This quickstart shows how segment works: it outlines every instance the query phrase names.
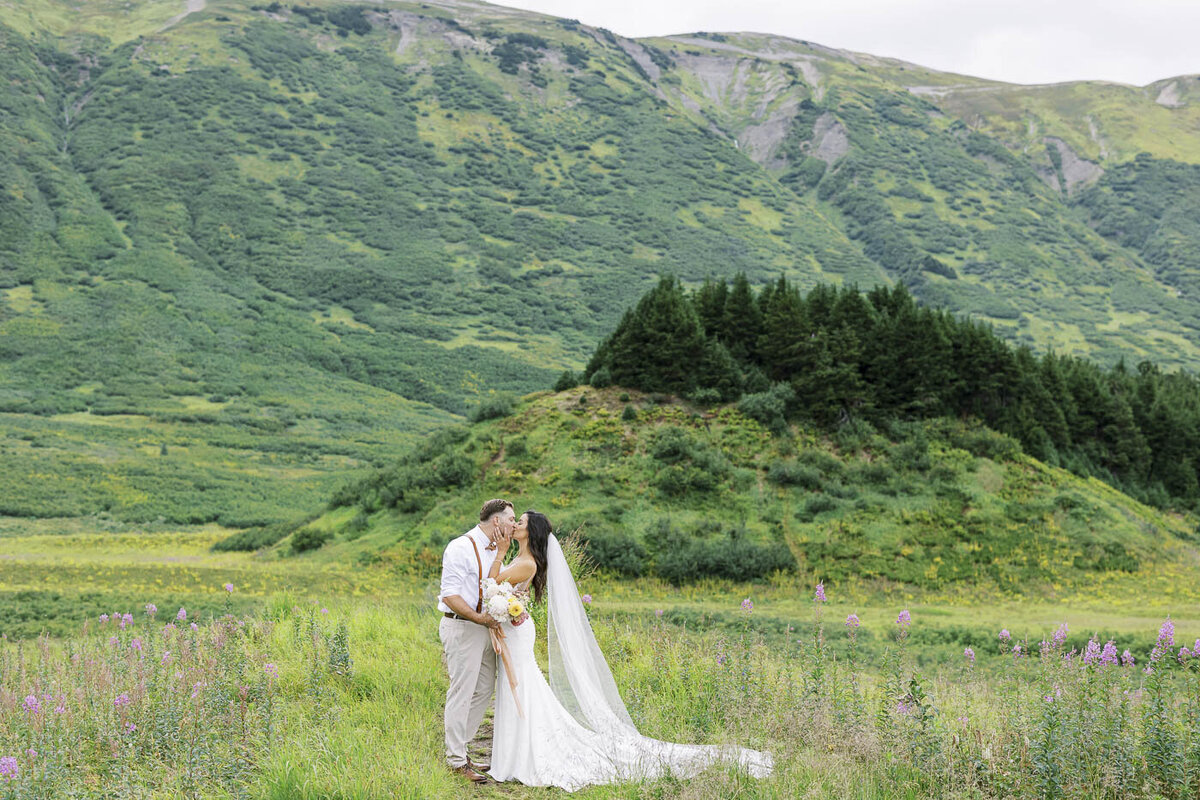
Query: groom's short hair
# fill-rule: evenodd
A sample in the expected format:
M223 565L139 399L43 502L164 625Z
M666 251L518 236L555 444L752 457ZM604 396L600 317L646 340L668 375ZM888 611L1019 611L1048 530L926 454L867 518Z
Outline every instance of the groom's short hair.
M496 514L500 513L506 508L512 508L513 504L508 500L496 498L498 499L491 499L484 503L480 511L479 518L481 522L486 521Z

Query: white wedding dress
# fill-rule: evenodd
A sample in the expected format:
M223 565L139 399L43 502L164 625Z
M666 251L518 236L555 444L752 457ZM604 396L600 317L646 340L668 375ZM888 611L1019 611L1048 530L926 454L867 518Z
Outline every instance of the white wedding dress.
M556 786L572 792L587 785L650 779L668 774L684 779L719 761L739 764L756 777L766 777L772 770L771 754L730 746L687 745L660 741L639 735L622 702L605 659L597 645L573 579L557 539L551 535L547 547L548 646L550 665L550 683L545 679L534 657L536 632L532 618L516 627L503 623L523 716L519 714L504 665L498 667L490 776L497 781L517 781L528 786Z

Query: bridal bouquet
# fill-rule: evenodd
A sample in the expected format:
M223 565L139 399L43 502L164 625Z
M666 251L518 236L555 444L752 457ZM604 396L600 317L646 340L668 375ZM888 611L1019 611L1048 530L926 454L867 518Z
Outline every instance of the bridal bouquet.
M522 596L506 581L499 583L489 577L483 582L483 610L497 622L509 621L515 627L529 618ZM518 713L523 719L524 715L516 690L518 681L513 670L503 631L489 628L489 632L494 650L501 657Z
M525 605L528 598L527 593L518 592L506 581L499 583L489 577L484 580L484 603L488 614L494 619L499 622L509 621L511 625L518 626L530 618Z

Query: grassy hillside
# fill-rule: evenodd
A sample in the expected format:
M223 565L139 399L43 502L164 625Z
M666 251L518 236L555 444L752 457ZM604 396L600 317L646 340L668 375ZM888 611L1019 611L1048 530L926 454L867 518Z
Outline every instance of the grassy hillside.
M665 271L690 283L743 270L757 285L784 274L798 284L906 282L923 301L987 319L1014 341L1113 361L1123 356L1190 368L1200 364L1200 295L1195 291L1190 84L1162 88L1153 104L1172 147L1126 131L1118 119L1141 118L1144 97L1079 83L1071 102L1091 108L1110 147L1102 157L1081 144L1071 125L1053 123L1037 147L954 96L917 88L991 84L771 36L699 34L636 42L578 22L474 3L288 4L229 0L87 4L17 0L0 7L0 67L10 87L0 106L0 405L6 513L41 517L105 512L123 520L220 521L233 525L285 519L308 511L342 471L386 462L421 433L464 413L495 392L544 389L563 368L577 368L623 311ZM1046 93L1056 111L1041 116L1078 123L1073 105ZM1142 201L1166 182L1173 203L1159 210ZM36 489L45 474L68 483L70 494Z
M284 557L301 550L317 561L383 563L419 572L435 571L444 544L469 526L483 497L509 496L519 509L542 509L561 530L579 529L593 558L608 574L651 575L676 583L707 577L746 580L768 577L778 569L843 583L850 580L933 591L988 590L1044 595L1132 575L1179 573L1195 556L1196 519L1156 512L1095 480L1083 480L1020 454L1015 442L991 431L942 420L897 427L886 436L862 427L830 440L800 428L778 438L731 407L706 410L616 389L577 388L563 393L533 395L505 417L445 431L395 465L337 493L330 511L277 544L273 552Z

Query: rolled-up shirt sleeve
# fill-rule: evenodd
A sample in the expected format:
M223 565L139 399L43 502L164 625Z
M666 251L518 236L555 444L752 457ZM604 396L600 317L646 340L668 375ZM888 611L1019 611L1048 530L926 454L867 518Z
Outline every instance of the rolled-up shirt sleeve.
M458 595L473 603L474 597L468 597L464 590L468 585L468 581L474 580L474 562L466 558L465 543L460 538L452 541L446 548L443 555L441 579L439 597L439 609L446 611L450 610L448 606L444 606L444 598L454 595Z

